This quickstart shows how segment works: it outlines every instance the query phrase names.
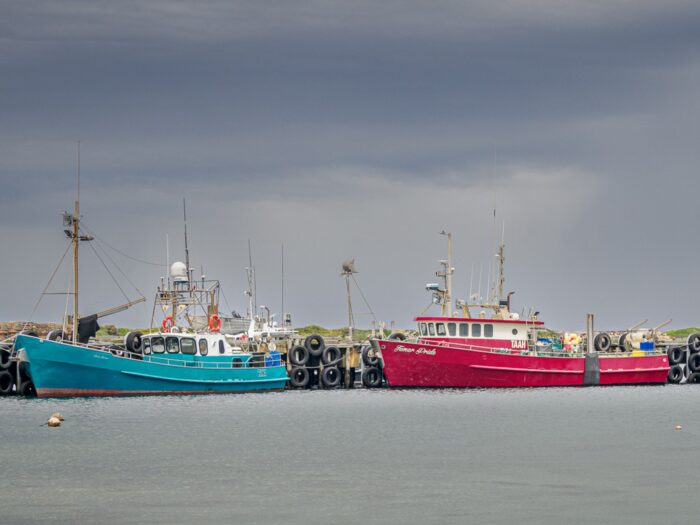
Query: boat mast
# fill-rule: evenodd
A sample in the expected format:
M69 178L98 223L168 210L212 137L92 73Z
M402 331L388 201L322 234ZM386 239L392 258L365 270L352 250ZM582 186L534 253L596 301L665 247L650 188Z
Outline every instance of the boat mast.
M454 271L452 264L452 234L443 230L439 234L447 236L448 250L448 257L446 261L440 261L443 267L443 272L436 272L437 277L443 277L445 284L445 290L443 295L442 293L441 310L441 316L452 316L452 274Z
M188 245L187 231L186 212L186 206L185 199L183 196L183 209L184 231L185 253L186 258L185 265L186 263L187 278L188 290L191 291L192 289L192 283L190 267L190 263Z
M78 255L79 249L79 220L80 204L79 200L80 196L80 141L78 141L77 158L77 193L76 200L74 204L74 211L72 223L73 266L73 280L74 284L73 295L72 335L72 341L75 345L78 340L78 331L79 287L78 275L79 271L79 259Z
M504 271L504 245L505 244L501 243L498 256L499 258L498 296L497 300L499 305L503 298Z

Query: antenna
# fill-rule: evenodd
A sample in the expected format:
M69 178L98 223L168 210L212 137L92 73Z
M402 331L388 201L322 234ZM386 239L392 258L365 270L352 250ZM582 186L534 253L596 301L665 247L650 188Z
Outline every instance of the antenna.
M77 191L76 200L74 206L74 214L72 220L73 267L73 305L72 328L72 341L74 345L78 342L78 326L79 304L79 283L78 279L79 271L79 223L80 203L79 199L80 189L80 140L77 143Z
M252 240L248 239L249 262L249 266L247 269L248 277L248 281L249 289L248 287L250 314L251 318L253 318L257 309L256 285L255 276L255 272L252 259L252 254L251 241Z
M284 245L282 242L281 249L281 297L282 311L283 321L284 319L285 312L284 307Z
M474 263L472 262L471 266L470 279L469 292L467 300L470 301L473 294L473 285L474 267Z
M187 229L186 208L186 204L184 196L183 199L183 208L184 230L185 251L186 261L186 267L188 283L188 287L191 288L190 263L188 245Z
M353 331L354 319L352 307L350 284L350 279L354 273L357 273L354 262L354 258L342 263L342 271L341 276L345 277L347 294L348 314L348 328L349 332L348 334L351 341L353 337Z

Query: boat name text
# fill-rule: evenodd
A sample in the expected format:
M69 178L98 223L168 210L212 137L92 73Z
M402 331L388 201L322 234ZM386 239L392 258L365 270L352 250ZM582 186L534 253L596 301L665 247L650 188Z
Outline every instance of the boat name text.
M429 349L422 347L416 348L418 349L403 346L399 345L394 348L394 352L409 353L414 353L417 355L423 355L436 356L436 349Z

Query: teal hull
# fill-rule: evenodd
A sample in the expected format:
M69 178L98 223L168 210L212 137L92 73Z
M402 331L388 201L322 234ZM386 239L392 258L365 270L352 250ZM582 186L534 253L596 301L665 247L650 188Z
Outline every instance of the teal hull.
M20 352L39 397L104 396L234 393L283 390L288 379L285 366L270 366L257 368L247 367L233 368L230 358L177 355L167 356L145 356L141 359L118 356L109 351L18 335L14 345Z

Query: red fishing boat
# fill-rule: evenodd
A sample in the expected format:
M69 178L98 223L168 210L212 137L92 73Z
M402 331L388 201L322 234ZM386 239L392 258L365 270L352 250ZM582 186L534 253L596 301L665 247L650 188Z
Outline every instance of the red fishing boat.
M393 387L529 387L666 383L670 366L665 350L646 343L640 348L613 344L610 334L593 332L593 319L590 315L586 333L562 340L546 329L536 313L523 317L510 311L510 294L503 300L503 243L499 250L498 291L494 301L471 304L457 300L457 313L452 313L451 276L453 272L451 257L451 235L448 233L448 259L441 262L443 269L435 274L444 279L444 285L430 284L425 287L434 294L434 302L442 308L439 316L417 316L418 336L416 340L406 340L397 333L394 338L372 340L372 348L381 358L387 383ZM480 311L475 317L470 313L475 307Z

